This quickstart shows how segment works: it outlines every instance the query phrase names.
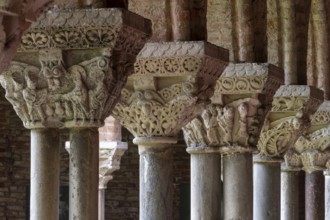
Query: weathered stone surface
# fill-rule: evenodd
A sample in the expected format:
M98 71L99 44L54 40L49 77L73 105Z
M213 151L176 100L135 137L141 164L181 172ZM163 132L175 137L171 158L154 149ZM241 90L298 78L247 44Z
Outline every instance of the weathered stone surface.
M0 72L2 72L9 64L14 56L16 51L19 46L22 34L31 24L39 15L39 14L52 0L15 0L17 1L9 0L1 0L0 3Z
M318 109L316 113L311 116L311 125L306 134L300 136L295 144L284 156L286 164L288 168L297 169L302 169L308 172L321 171L326 169L326 164L330 158L330 153L329 149L330 145L330 102L325 100Z
M185 140L188 146L188 151L192 153L202 150L206 150L213 151L220 147L220 151L223 153L254 151L257 143L261 125L266 114L268 112L270 103L273 95L283 81L283 76L280 69L268 64L245 63L247 64L230 64L218 80L216 86L215 93L212 98L212 104L206 107L200 116L192 120L188 125L183 128Z
M272 108L268 114L263 126L258 144L259 156L259 162L263 161L281 159L289 148L294 145L294 144L300 136L305 133L310 126L309 115L313 115L323 100L323 92L313 87L305 86L296 86L290 85L288 86L281 86L277 91L274 97Z
M115 171L120 169L120 164L121 158L127 149L128 147L126 142L100 142L99 149L99 189L103 189L107 188L107 183L112 179L113 179L112 173Z
M226 50L204 42L176 42L174 43L148 43L141 52L135 64L135 73L129 78L125 88L122 91L121 97L112 114L116 118L136 137L155 136L175 136L184 125L185 125L201 111L201 106L205 105L213 94L216 81L227 64L228 54Z
M43 15L22 38L20 52L0 80L2 85L6 90L6 97L12 104L15 110L27 128L57 127L99 127L103 124L103 120L109 115L120 94L120 90L124 85L128 75L132 73L132 69L135 57L143 46L150 32L147 20L121 9L100 9L96 10L53 11Z

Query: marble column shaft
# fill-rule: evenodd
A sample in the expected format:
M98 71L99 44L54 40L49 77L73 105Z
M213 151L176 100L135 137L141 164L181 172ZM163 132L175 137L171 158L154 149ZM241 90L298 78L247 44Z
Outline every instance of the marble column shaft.
M252 153L238 153L230 155L223 155L223 165L224 197L224 219L227 220L233 219L252 220L253 214L253 204L251 203L253 196L253 178L252 157Z
M81 220L89 220L98 219L98 182L99 178L98 174L99 158L99 147L98 132L97 128L72 128L70 131L70 194L69 198L70 210L70 220L80 219Z
M325 219L330 219L330 173L327 169L325 172L324 170L325 182L325 194L324 192L325 198L325 204L324 202L325 206Z
M299 214L300 202L302 202L304 197L302 196L300 192L301 176L302 172L297 170L282 169L281 172L281 220L299 220Z
M59 212L59 178L60 156L60 146L59 131L56 129L31 129L31 175L30 208L30 220L58 220Z
M325 201L324 194L324 179L323 172L321 171L317 171L310 173L306 173L305 180L305 219L312 220L317 220L324 219L324 199Z
M171 144L176 143L176 140L171 138L156 138L136 138L133 140L135 144L138 144L140 157L140 220L168 220L173 219L173 155L171 147Z
M221 219L221 209L220 205L221 195L221 155L218 153L202 153L198 154L191 154L191 208L191 219L194 220L206 219L210 220Z
M254 176L254 186L253 190L254 196L253 194L254 199L253 206L253 220L280 220L280 200L281 180L280 178L281 166L280 162L276 162L264 163L254 162L253 168Z

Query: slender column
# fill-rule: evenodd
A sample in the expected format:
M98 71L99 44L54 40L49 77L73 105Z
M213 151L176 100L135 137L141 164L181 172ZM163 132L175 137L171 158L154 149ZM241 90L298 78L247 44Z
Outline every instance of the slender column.
M60 164L59 155L60 148L59 133L58 129L31 129L31 170L30 215L30 220L42 220L46 219L53 220L58 220L59 212L59 168Z
M173 199L173 186L172 182L173 178L173 158L172 149L170 148L171 144L176 143L176 139L169 137L152 137L150 138L136 138L132 141L138 145L140 157L140 220L165 220L172 219Z
M99 188L98 201L98 219L100 220L104 220L105 218L105 190L107 189L103 188Z
M299 220L299 211L301 198L300 191L300 176L301 172L298 170L289 169L286 167L282 166L281 173L281 220Z
M259 154L255 156L254 161L254 220L276 220L280 219L281 165L285 154L294 144L302 134L306 132L310 125L309 120L311 114L314 114L321 103L323 94L320 90L307 86L295 86L282 86L277 90L273 99L271 111L268 114L263 125L258 143Z
M115 171L120 169L120 164L121 158L128 147L126 142L114 141L101 141L99 147L99 180L98 184L99 192L99 220L105 220L105 191L107 187L108 182L113 179L112 173ZM105 137L100 133L100 139ZM109 126L109 123L105 124ZM120 133L120 127L119 130Z
M238 154L226 155L223 156L223 162L224 170L223 168L224 182L224 219L227 220L233 219L252 220L253 214L253 203L250 201L253 201L253 186L252 163L252 153L236 153Z
M191 220L210 219L220 219L221 210L220 206L221 194L221 155L218 153L202 153L198 154L191 154Z
M323 172L321 171L314 171L316 172L306 173L305 180L305 218L309 220L317 220L324 219L324 179Z
M280 200L281 178L280 173L281 171L280 166L280 162L278 161L262 162L254 159L253 173L254 171L254 186L253 190L254 194L253 207L253 220L280 220Z
M324 202L325 206L325 214L324 219L330 219L330 174L329 170L325 170L327 171L324 171L325 181L325 204Z
M70 220L80 219L81 220L87 220L98 219L98 165L98 151L99 149L98 132L97 128L74 128L70 130L70 195L69 199L70 209Z

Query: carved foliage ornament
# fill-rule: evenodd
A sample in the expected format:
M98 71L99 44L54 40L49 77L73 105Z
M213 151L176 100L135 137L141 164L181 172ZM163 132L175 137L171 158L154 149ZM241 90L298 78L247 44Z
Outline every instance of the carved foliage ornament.
M311 127L305 135L299 137L293 148L289 150L293 152L296 156L300 158L301 162L300 167L309 172L317 170L325 170L327 161L330 159L330 116L329 112L330 102L328 101L324 101L316 113L311 116ZM292 162L288 154L288 163L287 161L288 166L293 166Z
M133 82L134 89L127 87L123 89L120 101L116 106L113 112L113 116L121 121L121 123L137 137L154 136L173 136L177 134L179 130L201 111L203 105L208 102L213 93L216 80L225 68L228 57L228 52L211 45L203 42L174 42L172 43L148 43L139 55L135 67L135 73L130 77Z
M99 126L103 124L104 118L108 116L116 100L125 81L121 77L128 73L118 72L112 68L111 56L106 50L103 56L96 57L90 60L85 61L67 68L63 60L61 50L54 49L40 52L40 59L41 67L38 67L23 63L17 62L12 62L9 70L4 73L0 80L1 84L6 90L6 97L13 106L17 114L23 122L25 127L30 128L48 127Z
M314 113L322 102L323 96L321 91L312 87L306 86L281 86L274 96L273 105L271 110L268 114L264 123L258 144L259 156L274 157L282 157L289 147L294 145L298 138L305 133L310 125L309 115Z

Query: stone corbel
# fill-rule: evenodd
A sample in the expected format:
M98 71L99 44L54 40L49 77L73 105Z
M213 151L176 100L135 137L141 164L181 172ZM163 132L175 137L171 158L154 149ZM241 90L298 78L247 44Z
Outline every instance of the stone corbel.
M120 166L121 158L125 152L128 148L127 142L123 142L117 141L105 142L105 141L99 143L99 189L106 189L107 187L108 182L113 179L112 173L120 169ZM68 152L70 155L70 142L66 142L65 144L65 148Z
M122 142L115 141L111 142L100 142L99 157L99 189L106 189L107 187L107 183L111 180L113 179L112 173L115 171L120 169L120 164L121 158L125 152L128 148L127 142Z
M310 121L309 116L315 113L323 100L323 92L313 87L307 86L299 86L289 85L287 86L281 86L277 91L273 99L272 108L266 117L266 119L263 126L258 144L259 155L255 157L255 162L281 161L284 155L290 147L294 145L298 138L307 132L311 124ZM296 161L296 156L292 156L292 161ZM299 160L295 163L300 164Z
M170 43L150 43L146 45L139 55L135 64L135 74L129 77L128 82L122 92L121 97L112 114L116 118L136 137L141 137L160 136L171 137L176 136L180 129L201 112L203 105L209 103L209 99L213 94L216 81L226 66L229 53L225 50L210 44L203 42L172 42Z
M217 80L216 89L212 99L212 104L207 106L200 115L183 128L185 140L188 146L187 152L194 153L220 151L221 153L228 154L242 152L252 152L256 150L255 147L263 120L266 113L268 112L271 99L275 92L283 82L283 74L281 70L269 64L246 63L242 64L230 64L225 70L221 77Z
M140 52L150 33L150 22L137 15L122 9L100 9L96 10L78 9L76 10L56 10L42 15L22 37L22 43L18 53L8 70L4 72L0 80L2 85L6 90L6 97L12 104L16 112L27 128L64 127L102 127L105 117L108 117L120 94L121 89L127 80L127 76L132 73L136 55Z
M299 137L297 141L293 147L289 149L288 153L284 156L287 167L290 168L302 169L309 173L321 170L325 170L327 162L330 158L330 105L330 101L324 101L318 109L316 113L311 116L311 125L307 132L302 136Z

